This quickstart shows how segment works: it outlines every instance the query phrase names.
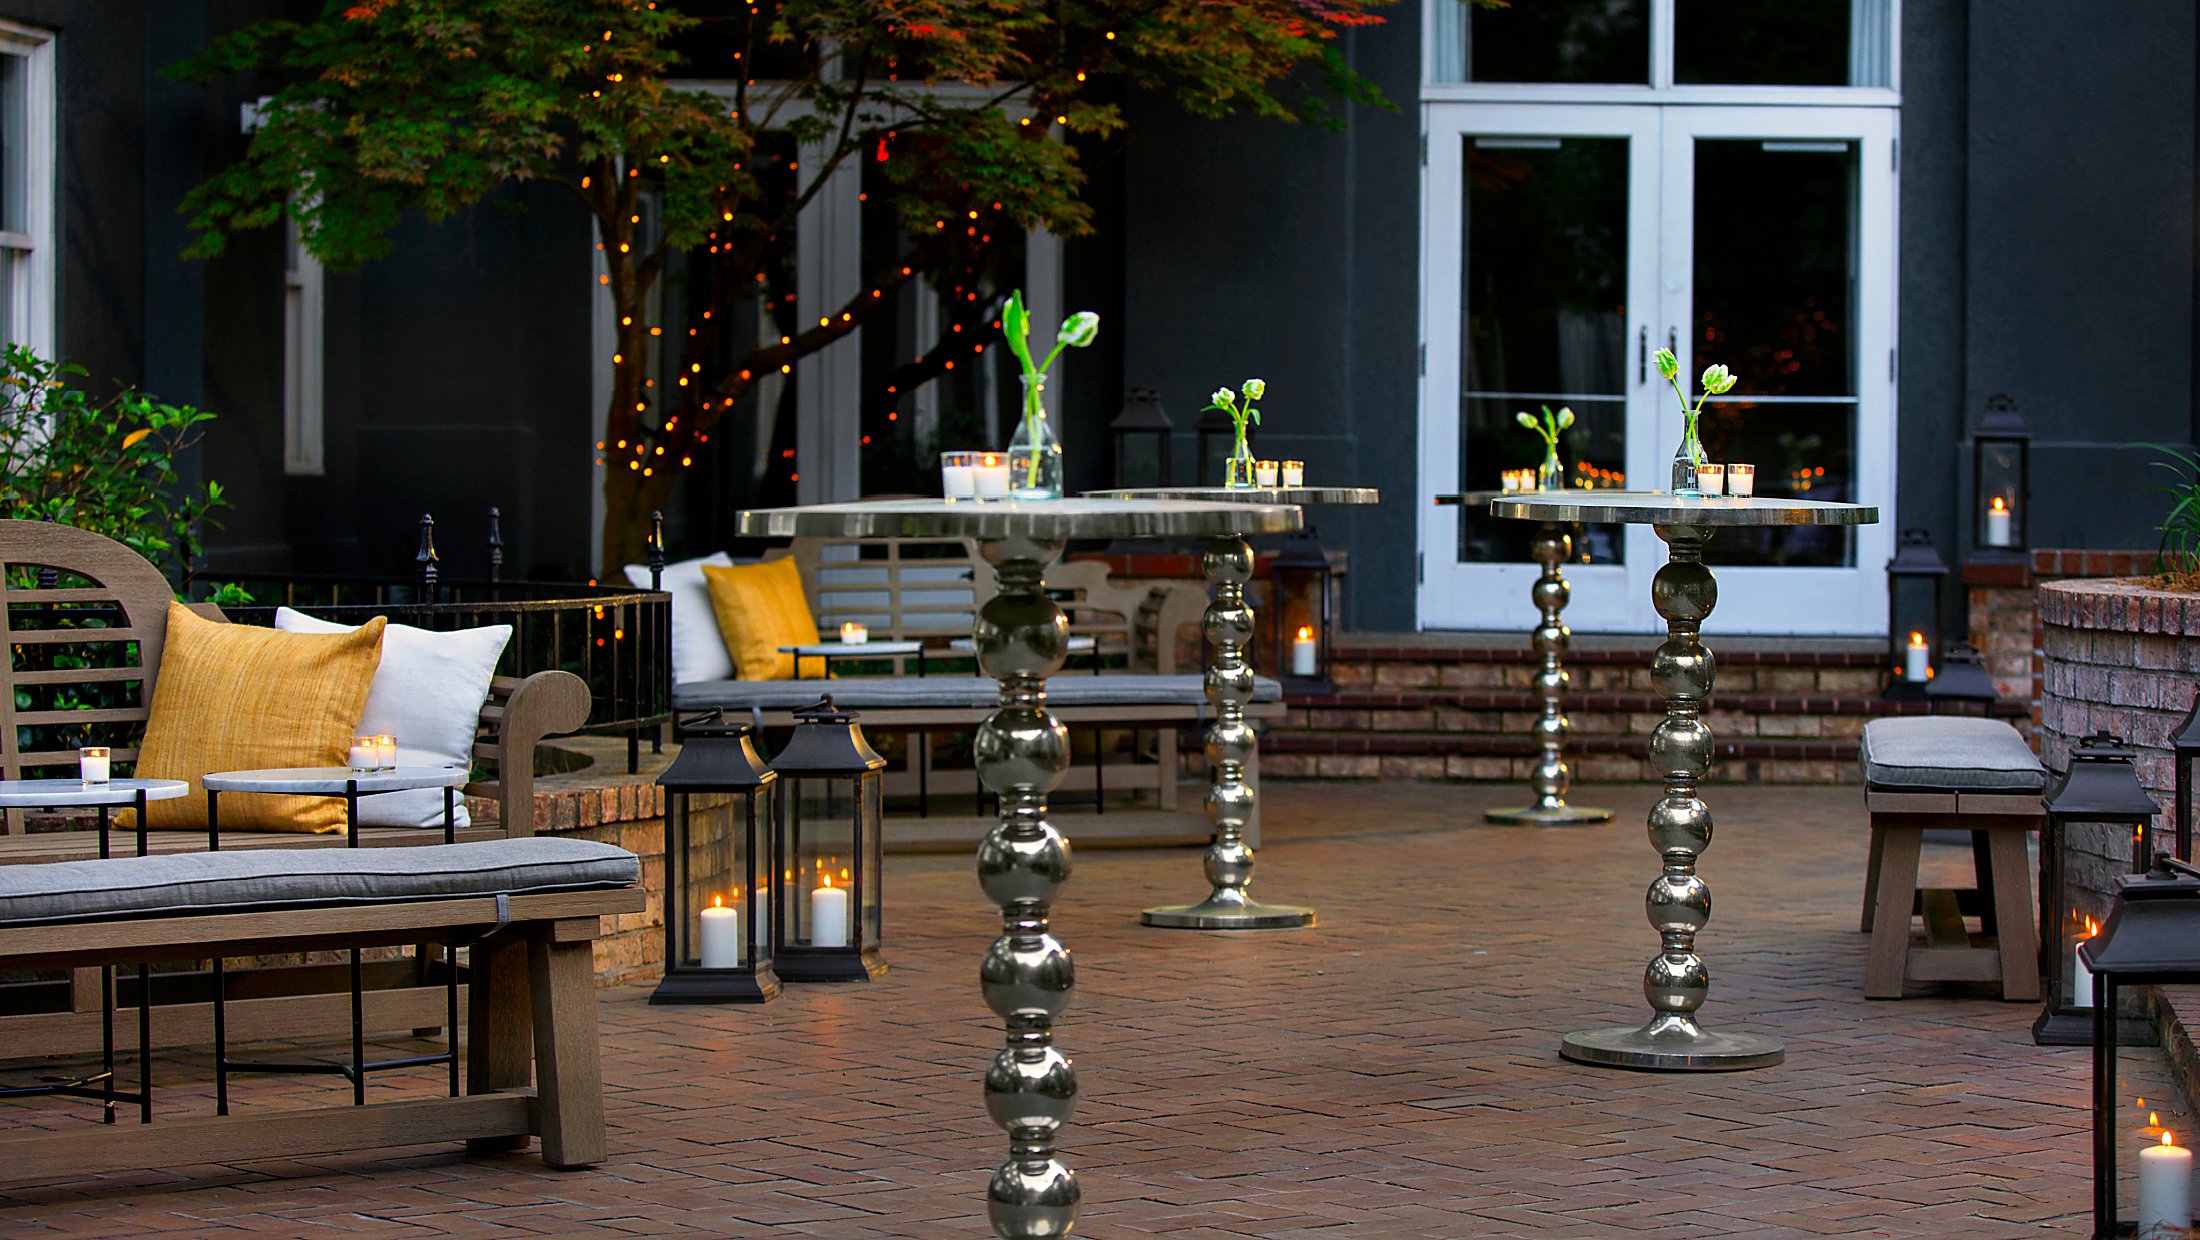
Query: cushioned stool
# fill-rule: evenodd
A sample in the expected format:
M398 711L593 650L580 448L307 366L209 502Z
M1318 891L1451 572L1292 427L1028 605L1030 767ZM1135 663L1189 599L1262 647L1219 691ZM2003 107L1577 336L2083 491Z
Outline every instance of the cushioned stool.
M1872 935L1865 982L1867 998L1900 999L1907 981L1998 981L2007 1001L2035 1001L2041 996L2028 838L2043 822L2040 798L2048 774L2014 727L1998 720L1955 717L1876 719L1866 726L1860 750L1872 836L1861 927ZM1924 830L1938 828L1971 831L1977 887L1968 889L1918 888L1918 868ZM1977 915L1982 929L1975 935L1965 928L1964 916ZM1923 937L1912 935L1913 916L1923 918Z

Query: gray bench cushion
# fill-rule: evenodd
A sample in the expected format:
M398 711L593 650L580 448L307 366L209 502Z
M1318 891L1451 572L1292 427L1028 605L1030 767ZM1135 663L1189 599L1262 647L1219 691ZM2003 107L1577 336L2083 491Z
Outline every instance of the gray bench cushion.
M258 849L0 866L0 924L52 923L317 906L350 905L633 886L640 878L636 855L611 845L576 839L531 837L466 843L363 849Z
M785 710L807 706L829 692L836 706L859 711L866 709L989 708L998 703L998 682L989 677L951 675L922 677L852 677L832 680L758 681L728 680L681 683L674 686L673 701L677 709ZM1137 673L1091 675L1065 671L1047 681L1048 702L1053 706L1204 706L1204 677L1197 674L1166 675ZM1281 684L1272 678L1255 677L1254 702L1274 702L1282 697Z
M1998 720L1958 717L1912 717L1873 720L1866 725L1858 754L1867 784L1881 789L2038 793L2045 787L2048 773L2013 726Z

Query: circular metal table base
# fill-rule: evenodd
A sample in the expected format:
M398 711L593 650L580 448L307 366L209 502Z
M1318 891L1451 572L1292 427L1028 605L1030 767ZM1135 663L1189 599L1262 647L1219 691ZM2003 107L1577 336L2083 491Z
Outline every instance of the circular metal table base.
M1493 824L1556 827L1605 823L1613 820L1613 812L1607 809L1569 804L1550 808L1535 806L1512 807L1493 809L1485 812L1485 821Z
M1315 910L1302 907L1266 904L1248 900L1220 900L1211 898L1198 904L1158 907L1144 910L1141 915L1142 925L1160 928L1215 930L1262 930L1312 927L1316 921Z
M1613 1026L1570 1033L1563 1038L1560 1054L1567 1059L1595 1065L1659 1071L1738 1071L1773 1066L1784 1062L1784 1047L1778 1039L1761 1035L1698 1030L1692 1036L1677 1033L1655 1038L1642 1026Z

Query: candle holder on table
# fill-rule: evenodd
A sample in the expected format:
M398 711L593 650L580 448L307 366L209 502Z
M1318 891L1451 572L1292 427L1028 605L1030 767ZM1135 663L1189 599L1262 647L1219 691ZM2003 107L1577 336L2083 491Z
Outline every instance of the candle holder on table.
M980 982L988 1006L1007 1025L1007 1043L984 1076L987 1113L1009 1136L1010 1156L988 1182L987 1211L994 1233L1009 1240L1065 1237L1074 1226L1082 1194L1075 1175L1056 1155L1056 1139L1074 1110L1078 1087L1073 1064L1054 1044L1054 1024L1074 989L1074 966L1068 949L1051 934L1051 904L1071 870L1069 842L1047 818L1047 795L1059 782L1070 758L1066 730L1045 707L1046 679L1062 667L1069 643L1067 617L1043 588L1043 575L1070 538L1121 539L1212 536L1236 530L1279 534L1299 527L1300 513L1291 507L1079 499L973 505L934 500L872 501L744 512L736 516L736 532L746 537L962 537L974 539L999 578L999 591L977 612L972 635L981 670L1000 682L999 706L979 727L974 748L978 778L999 799L1000 821L977 849L979 884L1002 914L1003 930L980 963Z
M1565 799L1572 775L1564 754L1571 727L1563 702L1571 680L1564 663L1572 635L1561 619L1572 589L1563 577L1562 566L1573 558L1577 525L1542 521L1530 543L1530 555L1542 568L1529 594L1541 617L1530 638L1541 665L1534 681L1541 710L1532 732L1540 753L1529 784L1534 800L1525 806L1502 807L1485 811L1485 821L1496 824L1554 827L1610 822L1612 810L1571 804ZM1506 492L1480 491L1436 496L1437 505L1484 506Z
M1716 605L1717 585L1703 554L1719 525L1847 525L1877 522L1875 507L1763 498L1694 498L1663 493L1587 491L1502 495L1491 503L1492 516L1535 521L1650 524L1669 549L1669 562L1654 575L1653 604L1667 623L1668 637L1653 656L1652 677L1666 698L1666 716L1650 737L1650 757L1665 776L1665 794L1648 813L1649 832L1664 868L1646 895L1646 912L1662 943L1644 973L1643 992L1653 1011L1648 1023L1569 1032L1560 1044L1563 1057L1590 1064L1667 1071L1743 1070L1781 1063L1785 1049L1775 1037L1706 1029L1696 1015L1708 997L1710 974L1694 945L1711 912L1710 890L1697 874L1698 859L1711 842L1714 818L1699 793L1713 756L1713 739L1701 716L1713 688L1715 660L1701 639L1701 625Z
M1214 536L1202 559L1210 585L1210 602L1202 622L1209 649L1205 694L1216 713L1204 744L1211 775L1206 805L1216 835L1202 862L1211 893L1198 903L1152 907L1141 912L1142 924L1159 928L1214 930L1297 929L1315 924L1312 908L1261 903L1248 894L1256 855L1243 838L1258 805L1245 775L1257 758L1258 736L1244 714L1255 693L1255 675L1245 653L1255 631L1255 615L1245 596L1255 568L1254 553L1241 532ZM1096 493L1096 497L1135 501L1190 500L1229 504L1310 506L1371 504L1380 501L1377 489L1353 487L1184 488L1133 489Z

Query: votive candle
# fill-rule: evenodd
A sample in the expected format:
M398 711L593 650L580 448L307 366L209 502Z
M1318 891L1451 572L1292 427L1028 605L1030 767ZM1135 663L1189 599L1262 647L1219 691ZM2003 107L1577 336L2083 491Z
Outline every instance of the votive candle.
M1010 491L1010 471L1007 455L999 453L981 453L973 470L975 498L985 499L1006 498Z
M975 471L979 453L963 451L954 451L941 453L941 464L943 496L949 499L970 499L975 497Z
M868 634L867 626L858 622L844 622L840 628L840 633L842 644L853 645L867 644Z
M1698 491L1705 496L1716 496L1726 493L1726 469L1723 464L1705 463L1698 466Z
M104 785L110 782L111 764L110 748L103 746L87 746L79 749L80 779L86 784Z
M354 772L372 771L378 767L377 750L374 736L356 736L350 741L348 766Z
M376 769L385 770L396 769L396 761L394 739L390 734L378 734L373 739L376 764Z
M1754 492L1755 468L1753 464L1729 464L1726 468L1726 487L1728 495L1742 497L1752 497Z
M1254 468L1256 485L1262 487L1274 487L1278 484L1279 466L1275 460L1256 460Z
M1303 462L1295 460L1284 460L1281 464L1281 485L1285 487L1300 487L1304 485L1304 469Z

